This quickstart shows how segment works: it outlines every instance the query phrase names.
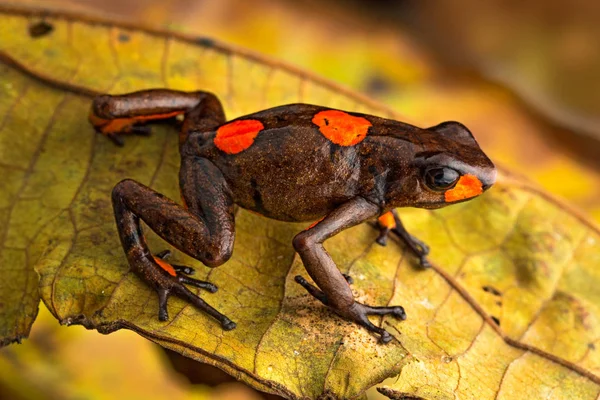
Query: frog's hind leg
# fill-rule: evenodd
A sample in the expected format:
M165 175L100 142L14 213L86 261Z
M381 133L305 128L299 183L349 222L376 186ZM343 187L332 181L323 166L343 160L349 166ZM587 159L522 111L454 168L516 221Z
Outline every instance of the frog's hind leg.
M194 176L192 181L186 181L186 189L184 196L193 189L198 200L189 209L179 205L161 194L133 180L124 180L116 185L112 195L114 211L120 238L132 271L156 290L159 297L159 320L168 320L167 301L172 294L187 301L219 321L224 329L229 330L235 328L235 323L208 304L183 284L188 284L214 292L217 288L209 282L199 281L179 272L160 257L165 254L153 256L148 248L142 229L140 219L144 221L152 230L175 247L211 267L221 265L229 259L233 249L234 229L233 203L230 191L221 173L209 160L195 159L182 165L182 176L191 171Z
M222 124L225 120L223 109L218 99L211 93L202 91L188 92L165 89L151 89L120 95L105 95L97 96L93 101L89 116L89 120L97 132L102 133L119 145L123 144L120 134L149 134L149 128L143 124L152 121L165 120L194 111L195 115L199 113L208 125L215 126ZM190 122L186 121L180 135L180 143L185 142L188 130L185 124Z

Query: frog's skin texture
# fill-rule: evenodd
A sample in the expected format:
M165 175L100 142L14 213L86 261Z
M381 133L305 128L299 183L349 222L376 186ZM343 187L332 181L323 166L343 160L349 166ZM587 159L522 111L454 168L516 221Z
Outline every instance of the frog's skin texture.
M167 242L210 267L216 267L226 262L232 254L235 234L234 204L270 218L286 221L319 221L293 238L293 244L316 287L298 275L295 280L315 297L342 317L355 322L380 335L381 342L390 342L392 335L368 321L367 315L392 315L401 319L407 318L402 307L375 307L355 302L349 284L352 278L342 275L323 246L324 241L342 231L365 221L378 218L382 233L377 241L384 246L388 232L395 232L420 259L422 266L427 266L427 246L407 233L393 209L397 207L437 208L476 197L495 183L495 166L481 150L467 128L457 122L447 122L428 129L423 129L393 120L306 104L291 104L262 111L227 122L220 101L209 92L184 92L162 89L154 89L116 96L103 95L94 99L89 119L96 130L120 143L120 134L145 132L148 121L171 118L183 113L184 118L179 138L181 159L179 179L183 206L133 180L124 180L115 186L112 195L115 217L121 241L132 270L157 291L159 298L159 320L167 320L167 298L172 294L184 299L219 321L225 330L233 329L235 324L188 289L184 283L214 292L215 285L187 277L194 270L166 263L164 254L153 256L146 243L140 224L140 218Z

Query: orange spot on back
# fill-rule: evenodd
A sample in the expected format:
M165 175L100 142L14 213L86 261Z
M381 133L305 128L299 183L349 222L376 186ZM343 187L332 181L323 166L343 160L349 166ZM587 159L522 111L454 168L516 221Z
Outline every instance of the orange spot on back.
M392 212L391 211L381 215L378 219L378 221L380 225L389 229L393 229L396 228L396 224L394 216Z
M312 122L318 126L321 133L333 143L343 146L352 146L358 144L367 136L368 128L373 125L365 118L353 116L345 112L337 110L326 110L318 113L313 117Z
M155 257L153 257L155 262L164 270L168 273L173 276L177 276L176 272L172 266L159 258Z
M466 174L460 177L455 187L445 192L445 202L452 202L467 199L479 195L483 193L481 181L475 176L470 174Z
M258 133L264 129L264 125L260 121L249 119L247 120L237 120L224 125L218 128L214 142L217 147L222 151L228 154L236 154L250 147L253 143Z

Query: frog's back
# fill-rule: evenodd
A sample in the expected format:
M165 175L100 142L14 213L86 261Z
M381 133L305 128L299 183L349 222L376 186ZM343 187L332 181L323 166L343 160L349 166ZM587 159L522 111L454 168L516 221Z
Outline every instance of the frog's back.
M295 104L270 109L242 117L224 124L215 131L204 135L197 155L212 160L222 172L233 193L234 200L238 205L272 218L289 221L310 221L322 217L344 202L364 192L369 180L364 178L365 166L363 162L365 147L363 143L369 128L381 118L373 117L367 119L336 110L305 104Z

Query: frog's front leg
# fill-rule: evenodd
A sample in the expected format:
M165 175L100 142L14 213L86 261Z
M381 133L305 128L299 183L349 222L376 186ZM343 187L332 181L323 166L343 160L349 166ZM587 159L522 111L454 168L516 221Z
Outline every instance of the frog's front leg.
M224 263L230 258L233 249L234 235L234 226L233 203L230 191L220 171L209 160L196 158L183 160L180 175L182 186L182 192L188 208L183 207L155 191L133 180L124 180L116 185L112 195L114 211L120 238L132 271L157 291L159 299L159 320L168 320L167 303L168 297L172 294L178 296L218 320L224 329L229 330L235 328L235 323L212 307L183 285L187 284L206 289L212 292L216 290L215 285L188 277L178 271L159 257L153 256L148 247L141 228L140 219L165 240L183 252L199 260L208 266L215 267Z
M380 246L386 246L387 242L387 237L390 232L398 236L419 259L420 266L424 268L429 268L430 264L427 258L429 251L429 247L424 242L413 236L408 232L402 223L395 209L388 212L379 217L378 222L380 233L376 241Z
M308 292L341 316L355 322L380 335L382 342L386 343L391 340L391 335L383 329L372 324L368 319L368 315L382 315L391 314L402 319L406 318L404 310L401 306L391 307L374 307L362 304L355 301L350 287L332 259L323 246L324 241L342 231L377 216L380 211L378 206L360 197L358 197L345 203L332 212L312 228L298 234L293 241L294 247L299 254L308 273L321 290L312 285L299 275L295 280L304 287Z

